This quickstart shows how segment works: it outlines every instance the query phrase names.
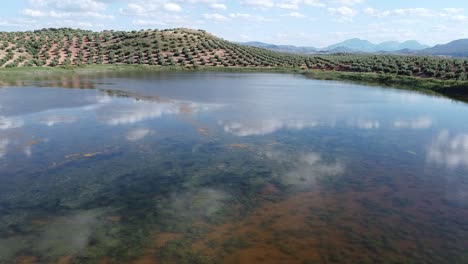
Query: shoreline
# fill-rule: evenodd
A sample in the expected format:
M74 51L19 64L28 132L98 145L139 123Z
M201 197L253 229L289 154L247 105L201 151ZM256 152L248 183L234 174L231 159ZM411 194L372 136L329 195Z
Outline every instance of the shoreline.
M345 81L353 83L368 85L376 85L384 87L414 91L418 91L427 94L446 97L452 99L468 102L468 81L441 80L430 78L373 73L365 73L333 71L313 70L300 68L278 67L265 68L261 67L220 67L200 66L193 68L174 66L129 65L92 65L60 67L36 67L4 68L0 69L0 78L3 79L23 77L23 76L32 77L52 76L58 74L88 74L118 72L209 72L270 73L280 73L301 74L310 79L323 80Z

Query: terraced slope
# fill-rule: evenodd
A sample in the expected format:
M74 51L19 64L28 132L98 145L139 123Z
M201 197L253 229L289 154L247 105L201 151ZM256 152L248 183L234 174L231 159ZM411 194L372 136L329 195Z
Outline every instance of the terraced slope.
M423 78L433 78L443 80L455 80L466 81L468 72L468 60L435 57L413 56L336 54L337 55L309 56L275 52L264 49L232 43L219 38L202 30L182 29L126 31L108 31L96 32L61 28L22 32L0 32L0 67L47 67L94 64L139 64L167 66L180 66L191 68L203 66L218 67L292 68L315 69L330 71L339 71L359 73L374 73L399 76L413 76Z

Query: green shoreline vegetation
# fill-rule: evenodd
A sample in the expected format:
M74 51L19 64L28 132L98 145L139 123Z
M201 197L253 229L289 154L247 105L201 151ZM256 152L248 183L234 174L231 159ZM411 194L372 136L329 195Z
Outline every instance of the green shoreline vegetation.
M301 73L315 79L350 81L434 93L465 101L468 101L468 59L416 56L378 55L360 55L344 53L328 55L301 55L276 52L259 48L232 43L201 30L182 28L159 30L121 31L108 30L99 32L66 28L52 28L39 30L20 32L0 32L0 77L2 81L25 75L37 76L45 74L83 74L113 71L181 71L187 70L210 71Z

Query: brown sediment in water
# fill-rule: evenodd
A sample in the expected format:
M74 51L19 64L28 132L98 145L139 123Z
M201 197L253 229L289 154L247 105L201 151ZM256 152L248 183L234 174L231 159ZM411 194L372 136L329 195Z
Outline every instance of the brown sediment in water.
M316 238L312 236L306 236L298 238L290 234L301 234L307 227L306 222L306 218L308 214L308 206L300 206L313 198L319 198L308 195L299 195L280 203L266 203L262 206L253 212L243 220L236 223L228 223L217 227L205 237L193 245L193 250L211 256L223 256L223 263L301 263L307 260L320 260L319 255L317 250L312 250L312 245L317 244ZM246 247L230 252L226 252L225 244L232 238L241 239L246 243ZM270 193L275 191L273 187L269 187L265 192ZM208 246L208 244L213 244L213 240L217 246Z
M117 223L121 221L121 216L110 216L106 218L108 219L107 220L114 223Z
M153 240L153 244L151 248L149 248L144 256L140 258L133 262L131 263L134 264L156 264L158 263L157 259L159 251L159 249L166 245L167 243L175 240L182 237L182 234L170 233L160 233L156 235L155 235Z
M210 226L211 231L205 234L191 245L191 250L224 263L357 263L361 261L375 263L385 260L403 263L414 260L429 262L435 256L444 256L444 242L451 241L440 236L449 234L453 238L448 246L461 255L467 242L457 234L457 227L444 224L435 220L434 211L438 212L443 220L447 216L454 216L458 219L468 219L468 209L445 206L441 201L449 196L440 192L433 183L423 183L408 175L401 174L394 177L392 184L377 185L377 174L360 179L360 185L372 187L366 190L354 190L350 188L338 191L334 189L317 187L313 190L295 194L280 202L265 202L242 219L234 219L218 226ZM277 192L276 187L272 185L264 188L263 193L274 196ZM237 241L234 248L228 243ZM457 239L461 239L461 244L457 243ZM406 206L405 200L411 201ZM425 250L421 249L423 243Z
M17 264L37 264L39 263L37 257L31 256L21 256L17 258L16 261Z
M64 257L60 257L57 262L57 264L72 264L73 262L73 257L71 256L62 256Z
M27 142L26 146L32 146L40 143L44 140L32 140L28 142Z
M207 131L207 129L203 128L197 128L197 132L202 135L208 137L209 137L209 135Z
M190 105L185 103L186 104L181 104L179 108L180 113L187 114L191 114L193 113L193 109Z
M102 152L96 152L92 153L87 153L83 154L83 157L93 157L104 153Z
M31 222L33 225L37 225L42 226L47 224L51 222L50 221L45 219L34 219L36 220L32 220Z
M266 184L262 191L262 195L267 196L273 195L277 195L280 194L280 190L275 186L273 184L267 183L269 184Z

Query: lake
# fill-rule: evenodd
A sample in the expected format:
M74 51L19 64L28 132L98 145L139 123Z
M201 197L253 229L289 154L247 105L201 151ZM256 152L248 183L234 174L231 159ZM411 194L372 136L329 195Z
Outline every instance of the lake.
M0 263L301 263L468 263L468 107L464 103L408 91L331 81L312 80L300 75L263 73L129 72L54 76L4 81L0 89Z

